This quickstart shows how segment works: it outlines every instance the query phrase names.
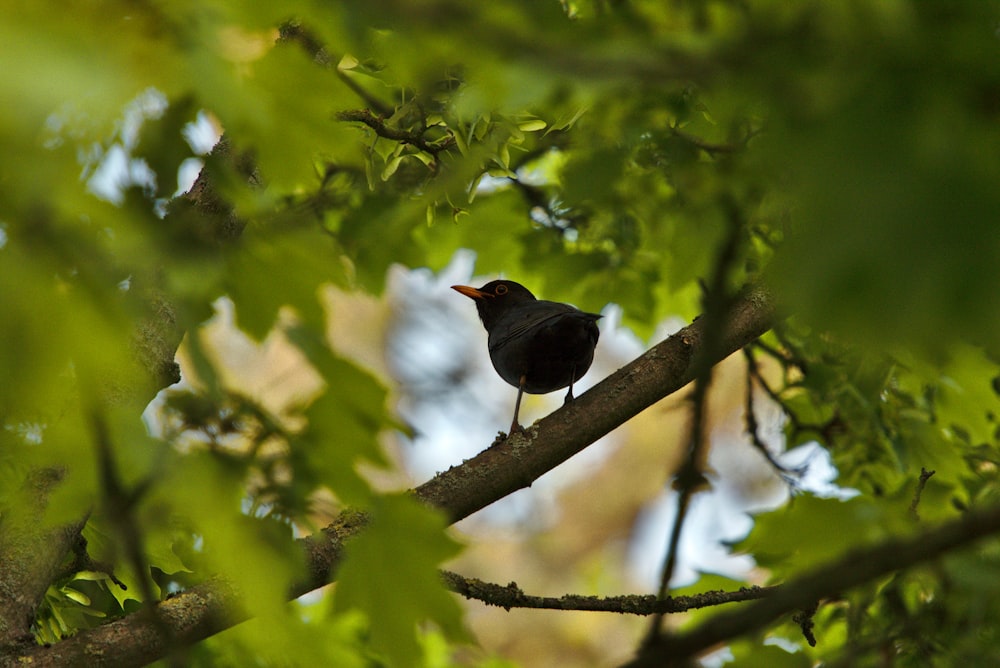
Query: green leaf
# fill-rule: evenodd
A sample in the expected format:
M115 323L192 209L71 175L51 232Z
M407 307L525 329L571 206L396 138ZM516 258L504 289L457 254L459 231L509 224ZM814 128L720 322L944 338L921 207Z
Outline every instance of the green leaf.
M624 170L625 155L620 149L608 148L598 148L594 150L572 154L569 161L565 164L562 179L564 195L568 202L575 203L597 200L605 202Z
M91 605L91 599L81 592L71 587L67 586L62 589L62 592L70 599L82 605L87 606Z
M236 305L238 324L257 340L263 340L274 324L280 308L286 305L294 307L298 316L308 323L318 326L323 323L322 310L318 298L319 287L326 282L344 283L345 279L340 255L333 241L312 224L292 230L256 232L248 229L240 246L229 258L226 282L227 292Z
M253 149L263 178L273 188L283 191L318 185L319 179L314 166L314 158L319 156L337 164L359 167L362 162L355 149L358 139L357 131L347 124L333 121L331 110L339 106L353 105L355 101L346 87L333 85L328 71L316 66L305 51L294 44L270 45L271 33L239 33L238 29L230 27L225 35L241 46L262 51L263 57L244 63L248 76L225 80L220 90L212 90L202 82L200 93L226 129L240 144ZM302 96L304 90L314 91L314 95Z
M733 655L733 660L724 665L736 668L755 668L761 666L768 666L768 668L808 668L815 664L805 652L792 652L772 644L763 645L758 641L737 643L732 647Z
M308 476L298 481L327 486L345 503L365 506L371 498L371 489L356 467L363 462L383 467L389 465L379 442L379 435L385 429L402 427L386 410L387 393L385 388L367 372L332 353L320 335L305 327L293 327L286 331L290 341L302 350L326 383L326 390L304 411L309 423L306 430L296 436L292 445L292 458L300 463L299 476Z
M338 232L338 241L356 269L358 283L370 292L377 293L383 289L388 268L395 262L417 267L422 262L424 248L414 241L414 236L426 227L426 202L421 200L401 202L382 197L372 197L364 200L357 208L345 213Z
M162 512L170 508L172 521L186 527L200 538L196 552L202 577L223 572L244 595L240 602L251 615L266 614L285 605L288 589L292 582L303 576L301 553L292 539L292 527L286 522L270 517L251 517L246 514L247 500L245 467L232 460L216 456L209 452L192 452L184 456L184 465L169 469L159 485L154 487L148 503Z
M407 495L378 497L372 509L372 525L347 544L345 560L340 569L333 609L339 613L353 608L363 611L368 619L372 647L396 666L414 666L420 653L416 635L417 624L431 620L453 640L464 638L460 607L444 587L437 568L441 562L457 555L459 546L444 533L445 523L438 513L422 505Z
M403 155L402 155L391 158L386 164L380 176L381 176L382 181L388 181L395 173L404 159L409 156Z
M209 646L219 652L206 665L287 665L290 657L294 657L297 665L332 666L351 668L371 668L374 660L364 644L364 621L361 615L327 615L320 608L322 603L309 605L296 602L246 622L209 641Z
M1000 400L992 385L992 381L1000 372L1000 364L981 348L968 345L958 345L951 348L950 359L943 369L941 382L938 386L936 400L936 415L943 428L960 430L969 443L973 445L990 442L995 439L998 417L1000 413Z
M540 119L533 119L519 122L517 128L523 132L536 132L545 129L547 126L546 122Z
M893 526L906 527L905 504L902 511L888 512L884 505L876 503L870 498L860 496L844 501L836 499L803 495L795 497L783 508L756 517L754 527L749 536L737 546L740 551L753 555L759 565L771 569L774 575L779 578L832 561L851 548L871 544L886 536Z

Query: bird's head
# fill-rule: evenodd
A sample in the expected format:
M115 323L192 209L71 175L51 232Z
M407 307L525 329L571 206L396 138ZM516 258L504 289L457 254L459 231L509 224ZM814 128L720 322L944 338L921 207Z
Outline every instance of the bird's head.
M537 300L528 289L516 282L507 280L494 280L477 289L469 286L457 285L450 287L475 301L480 318L488 331L504 312L517 304L533 301Z

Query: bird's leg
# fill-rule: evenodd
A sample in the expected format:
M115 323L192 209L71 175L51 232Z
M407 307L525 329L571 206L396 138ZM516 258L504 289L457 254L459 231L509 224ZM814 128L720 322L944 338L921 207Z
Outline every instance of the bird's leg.
M574 400L573 389L573 379L575 376L575 365L571 372L570 376L571 380L569 385L568 392L564 400L564 406Z
M514 415L509 434L519 433L525 431L519 423L518 419L519 409L526 381L526 376L522 375L519 381L518 392L515 407Z

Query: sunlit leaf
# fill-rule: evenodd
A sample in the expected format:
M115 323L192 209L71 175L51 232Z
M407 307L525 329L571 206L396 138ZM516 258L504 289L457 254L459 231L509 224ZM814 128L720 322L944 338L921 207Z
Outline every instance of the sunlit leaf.
M416 633L417 624L429 620L434 622L454 640L463 636L460 612L456 602L444 588L437 569L441 562L458 554L458 545L443 533L444 524L440 516L406 496L387 496L379 499L374 507L372 525L349 543L335 598L335 610L342 611L355 608L364 612L370 623L369 631L373 648L399 666L415 665L418 652Z

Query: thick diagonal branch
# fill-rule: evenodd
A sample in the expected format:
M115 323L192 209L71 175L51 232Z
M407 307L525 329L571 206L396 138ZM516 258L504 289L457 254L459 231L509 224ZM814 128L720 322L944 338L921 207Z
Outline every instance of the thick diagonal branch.
M417 496L447 513L451 521L457 521L517 490L530 486L532 482L653 404L682 388L693 380L694 364L706 338L704 322L698 320L654 347L577 398L518 435L493 446L471 459L436 476L416 489ZM763 291L749 291L735 303L718 341L718 351L711 362L716 363L754 340L770 328L774 309Z

